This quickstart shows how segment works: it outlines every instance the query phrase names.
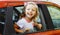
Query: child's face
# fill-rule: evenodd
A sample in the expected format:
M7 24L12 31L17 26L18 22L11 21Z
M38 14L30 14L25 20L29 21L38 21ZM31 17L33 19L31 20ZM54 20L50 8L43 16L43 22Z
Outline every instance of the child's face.
M36 15L36 7L33 5L27 5L25 11L26 17L30 18L30 19Z

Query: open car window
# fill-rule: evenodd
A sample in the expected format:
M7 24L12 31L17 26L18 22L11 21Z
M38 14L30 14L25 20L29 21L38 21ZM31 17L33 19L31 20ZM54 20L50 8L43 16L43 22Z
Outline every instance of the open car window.
M47 5L47 7L49 11L51 17L54 27L54 29L60 29L60 8L50 5Z
M13 18L14 24L18 22L18 21L22 19L23 15L22 15L24 11L24 6L23 5L21 6L15 6L13 9ZM42 24L42 28L40 29L39 29L36 27L34 27L34 31L30 32L28 32L29 33L39 32L47 30L46 29L46 25L42 19L45 19L41 17L43 16L42 13L41 9L42 8L38 7L39 15L38 15L36 20L35 20L38 24ZM25 23L24 20L21 22ZM24 32L26 33L27 33L27 32ZM18 24L17 23L17 25L18 25ZM16 32L16 31L15 30L15 32Z

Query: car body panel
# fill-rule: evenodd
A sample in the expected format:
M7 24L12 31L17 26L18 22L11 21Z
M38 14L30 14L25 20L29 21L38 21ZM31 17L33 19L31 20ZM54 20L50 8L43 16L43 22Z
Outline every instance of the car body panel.
M40 35L38 34L43 35L60 35L60 30L52 30L50 31L40 32L29 34L26 35Z
M7 2L2 1L4 2L0 2L1 6L0 4L0 8L9 7L10 6L14 6L23 5L24 3L24 1L14 1L16 2L10 1L11 2L7 1L9 2L5 1ZM41 4L49 4L60 8L60 5L54 3L42 1L37 2L37 1L34 3Z

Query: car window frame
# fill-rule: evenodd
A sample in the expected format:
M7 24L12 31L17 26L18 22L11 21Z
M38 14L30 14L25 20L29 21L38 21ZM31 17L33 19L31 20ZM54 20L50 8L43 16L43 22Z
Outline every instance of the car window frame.
M8 7L6 12L6 20L5 21L6 21L5 27L4 27L5 29L4 29L4 33L3 34L6 35L6 34L11 34L10 32L14 33L16 35L16 32L14 31L14 28L10 26L11 28L7 28L7 26L9 25L7 21L8 19L7 18L11 18L11 19L9 19L9 20L11 23L10 24L12 23L12 26L13 26L13 22L12 22L12 14L14 13L12 11L13 11L13 7L10 8L10 7ZM48 12L48 10L47 7L45 6L45 4L42 4L38 6L41 6L41 8L43 12L42 12L44 17L44 21L48 26L47 26L47 29L53 29L53 24L51 24L51 26L48 24L50 22L52 23L52 21L51 21L51 17L49 16L49 13L47 13L47 15L46 15L46 12ZM10 16L9 17L7 16L9 14ZM7 29L11 29L11 30L7 30ZM8 33L8 31L11 31ZM48 20L50 20L49 22ZM30 32L29 34L31 34ZM27 33L24 33L27 34ZM47 16L48 15L48 17ZM48 19L47 19L48 18ZM49 18L50 18L50 19ZM35 33L35 32L34 32ZM37 32L36 33L37 33Z

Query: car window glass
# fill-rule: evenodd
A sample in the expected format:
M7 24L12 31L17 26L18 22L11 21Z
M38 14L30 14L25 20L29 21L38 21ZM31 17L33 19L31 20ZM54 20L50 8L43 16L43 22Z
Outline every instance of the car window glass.
M54 6L48 5L47 6L47 7L49 11L51 17L54 27L54 29L60 29L60 8Z
M0 33L4 33L3 32L5 21L5 11L8 9L4 8L0 8Z

